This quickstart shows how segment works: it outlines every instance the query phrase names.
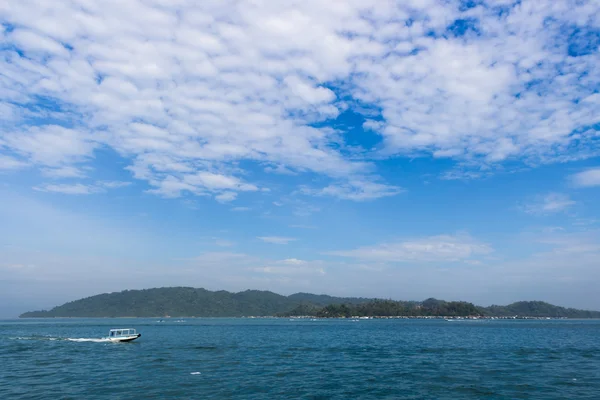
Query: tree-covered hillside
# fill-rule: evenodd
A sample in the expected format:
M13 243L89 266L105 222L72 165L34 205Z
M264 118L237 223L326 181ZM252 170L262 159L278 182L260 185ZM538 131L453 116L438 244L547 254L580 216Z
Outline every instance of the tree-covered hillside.
M406 301L397 301L376 299L354 304L348 303L335 303L319 308L313 307L312 310L309 306L303 305L281 315L285 316L312 315L319 317L348 317L357 316L359 317L396 316L482 316L481 309L470 303L464 302L448 302L431 298L422 302Z
M467 302L453 301L448 302L431 298L421 302L358 298L343 298L305 293L299 293L288 296L284 296L268 291L249 290L237 293L222 291L209 291L201 288L181 287L170 287L139 290L126 290L121 292L102 294L70 302L47 311L35 311L22 314L21 318L70 317L158 317L162 316L183 317L231 317L254 316L314 316L327 318L361 316L371 317L388 316L496 316L591 318L600 318L600 312L565 308L538 301L518 302L505 306L479 307Z
M20 317L24 318L31 317L124 317L128 316L143 317L165 316L228 317L255 316L271 316L288 311L300 305L309 304L321 307L334 303L347 303L356 304L367 299L340 298L323 295L297 294L290 296L284 296L268 291L249 290L237 293L233 293L225 291L211 291L188 287L171 287L139 290L127 290L116 293L102 294L70 302L47 311L36 311L24 313Z
M594 311L581 310L570 308L566 308L539 301L519 301L506 306L502 306L494 305L483 309L484 315L495 316L517 316L546 317L561 318L559 317L574 318L600 318L600 312Z

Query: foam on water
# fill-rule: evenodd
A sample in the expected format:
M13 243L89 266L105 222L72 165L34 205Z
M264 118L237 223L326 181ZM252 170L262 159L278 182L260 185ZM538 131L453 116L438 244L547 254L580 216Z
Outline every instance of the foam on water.
M57 337L37 336L33 336L23 337L20 336L16 337L9 337L10 340L33 341L61 341L84 342L94 342L98 343L105 342L110 342L109 338L71 338Z
M76 342L89 342L100 343L111 342L110 339L106 338L68 338L65 340Z
M9 337L10 340L21 340L26 341L24 340L41 341L48 341L65 340L65 338L54 337L40 336L33 336L23 337L20 336L16 337Z

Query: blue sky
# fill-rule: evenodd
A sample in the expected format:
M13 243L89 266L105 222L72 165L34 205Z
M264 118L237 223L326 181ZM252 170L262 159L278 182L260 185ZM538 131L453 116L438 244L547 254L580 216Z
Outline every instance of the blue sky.
M419 300L429 297L464 300L487 304L537 299L580 308L600 309L600 158L600 11L595 1L465 1L255 2L209 2L148 0L39 2L10 0L0 6L0 317L104 292L161 286L180 285L230 290L263 289L285 294L301 291L348 296L370 296Z

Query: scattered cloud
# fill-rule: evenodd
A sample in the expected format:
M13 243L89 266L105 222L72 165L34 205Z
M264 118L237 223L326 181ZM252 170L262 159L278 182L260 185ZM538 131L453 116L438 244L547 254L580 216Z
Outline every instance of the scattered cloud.
M292 228L303 229L317 229L317 227L316 226L308 225L297 224L293 224L288 226Z
M38 169L45 182L25 183L40 191L78 195L101 193L131 184L85 176L119 156L122 167L153 194L196 207L194 195L229 204L259 195L283 190L285 185L305 185L295 192L317 197L277 196L295 217L276 216L287 224L305 221L322 207L323 198L365 202L402 194L403 172L390 166L386 159L427 157L448 168L441 179L481 179L499 171L593 157L600 154L599 116L600 112L600 21L597 4L586 0L457 1L364 1L328 2L138 0L104 1L101 8L82 0L61 1L15 0L7 7L0 6L0 53L0 170L3 175ZM395 281L390 293L398 293L398 282L408 282L401 293L463 293L465 289L486 292L497 284L501 293L510 283L530 286L518 293L532 293L541 282L577 277L595 284L598 280L598 238L583 235L561 236L561 232L545 232L542 245L551 248L541 256L495 268L478 264L493 248L467 235L425 236L330 252L372 271L386 270L386 274L336 274L330 264L295 259L271 260L234 253L206 253L182 276L191 277L208 270L197 282L203 284L228 266L217 285L221 289L233 275L246 288L256 281L268 287L277 278L290 278L290 286L299 284L301 271L314 271L313 287L379 291L387 281ZM576 204L567 194L554 193L534 198L522 211L541 215L570 211ZM443 264L458 261L468 269L449 268L435 275L425 268L387 268L394 262ZM570 178L575 187L600 187L600 168L583 170ZM82 277L89 272L78 259L64 275ZM293 237L259 237L265 243L290 244ZM63 262L49 263L43 257L44 271L61 270ZM16 202L5 213L29 211ZM356 113L364 131L345 118ZM250 211L249 207L228 205L233 212ZM581 229L594 229L593 219L587 219ZM563 286L549 286L547 293L559 293ZM156 269L157 282L164 282L163 270ZM262 267L259 282L251 272ZM99 240L114 240L114 235L102 235ZM310 225L287 225L312 230ZM91 240L86 234L72 238ZM11 265L29 264L16 259Z
M312 189L304 187L301 191L305 194L310 194L314 195L336 197L342 199L358 201L365 201L372 200L384 197L395 196L404 190L398 187L361 179L353 179L343 183L330 185L322 189Z
M56 179L71 178L85 178L86 174L80 169L73 166L64 166L56 168L43 168L40 170L43 176Z
M250 211L251 209L250 207L246 207L240 206L238 207L233 207L231 210L235 212L241 212Z
M221 190L258 191L256 186L242 182L239 178L232 176L208 172L199 172L193 175L187 175L184 177L184 181L197 187L201 187L211 191Z
M293 259L276 260L267 262L266 265L253 268L253 271L263 274L274 275L297 276L321 276L326 274L327 264L324 262L319 260L313 261L308 261L291 258Z
M32 163L44 166L48 166L59 167L71 163L85 161L91 157L94 149L97 145L92 139L89 132L80 130L67 128L56 125L45 125L43 126L33 126L29 127L24 130L8 132L2 134L4 146L19 155L28 159ZM15 68L12 65L10 69Z
M297 239L288 237L272 236L264 236L262 237L256 237L260 240L266 243L285 245L290 243L291 242L296 240Z
M185 191L196 195L215 195L215 199L220 202L228 202L237 198L238 192L258 191L259 188L251 184L245 183L240 179L230 175L221 174L203 171L193 174L187 174L180 177L169 175L163 181L150 180L150 183L157 188L148 191L168 198L173 198L180 197ZM141 173L133 167L134 176L139 178Z
M591 187L600 186L600 168L593 168L580 172L571 176L571 180L576 187Z
M281 164L279 165L274 166L276 167L271 167L269 166L264 168L265 172L278 174L285 175L298 175L298 173L292 170Z
M101 192L100 188L96 186L83 184L79 183L73 184L47 184L39 186L34 187L33 189L39 191L46 192L59 193L73 195L86 195Z
M544 196L540 196L535 200L529 204L522 206L521 209L527 213L537 215L544 215L557 213L565 211L576 204L568 195L560 193L550 193Z
M215 199L220 202L223 203L231 202L237 198L237 193L235 192L225 192L215 196Z
M1 154L0 155L0 171L15 170L24 168L28 166L28 163L21 161L20 161L13 157L5 156Z
M92 163L97 149L110 148L128 160L134 177L153 186L149 193L176 198L184 192L223 201L237 193L261 190L241 162L259 163L268 172L283 174L316 174L332 180L326 187L307 190L309 194L361 201L396 195L403 190L387 183L377 174L375 158L414 155L448 158L477 168L513 160L533 164L593 156L599 153L597 125L600 106L597 41L598 21L591 2L528 0L501 5L477 4L465 8L459 1L439 2L433 6L414 0L400 3L375 0L349 2L333 7L315 0L298 3L260 2L142 2L133 0L82 9L78 1L61 3L60 12L35 0L22 0L0 10L0 18L15 29L2 31L3 47L0 115L5 123L0 130L1 167L5 170L35 165L51 178L73 178L77 172L65 168ZM369 118L363 125L382 140L376 151L369 146L351 151L343 133L328 124L356 102L355 110ZM597 185L594 171L575 179L582 186ZM468 170L443 176L447 179L479 176ZM66 25L59 15L74 16Z
M293 214L298 217L308 217L312 215L321 211L321 208L315 205L300 201L296 201L297 206L293 209Z
M597 229L577 230L567 230L563 229L547 230L547 229L540 232L529 232L524 236L533 242L547 246L549 250L540 252L535 254L535 258L556 256L573 257L571 260L588 255L596 255L600 256L600 233Z
M96 184L101 187L109 189L112 189L126 187L131 185L131 182L123 181L100 181L96 183Z
M257 267L253 271L267 274L286 275L315 275L313 274L322 275L326 274L325 268L313 268L297 267L287 266L269 265L271 266Z
M107 181L99 181L94 184L84 184L80 183L66 184L45 184L33 187L34 190L45 192L59 193L73 195L86 195L104 192L108 189L113 189L128 186L131 182Z
M306 263L306 261L301 260L293 258L289 258L291 259L285 259L280 262L284 264L295 265L302 265Z
M240 285L241 290L246 290L251 283L255 287L268 286L276 284L298 289L298 286L307 288L329 277L328 272L338 270L338 266L346 264L329 263L321 260L275 259L255 257L242 253L216 252L212 253L205 253L191 260L196 267L194 270L217 278L230 284ZM221 272L224 266L228 267L226 277Z
M577 218L573 223L574 226L588 226L596 224L600 222L600 220L595 218Z
M465 180L465 181L484 178L484 177L489 176L490 172L484 172L479 170L461 169L456 168L445 172L441 174L440 179L445 180Z
M352 250L348 250L328 252L327 254L337 256L353 258L367 261L384 262L453 262L467 260L476 255L485 255L490 253L494 250L488 245L480 242L467 235L460 234L458 235L445 235L433 236L402 241L398 241L369 246L360 247Z

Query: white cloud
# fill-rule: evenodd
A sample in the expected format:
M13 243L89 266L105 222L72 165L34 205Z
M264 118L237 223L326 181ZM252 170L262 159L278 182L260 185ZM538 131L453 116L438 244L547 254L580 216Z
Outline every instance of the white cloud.
M270 266L259 267L255 268L254 271L266 274L285 275L316 275L325 275L326 273L325 268L312 268L300 267L286 266L268 265Z
M600 254L600 234L597 230L575 231L566 231L562 230L547 232L543 232L537 235L534 233L533 240L538 243L550 246L550 251L537 254L537 257L548 257L552 255L559 256L565 256L580 257L584 255L589 255Z
M291 170L285 166L281 164L279 164L274 167L268 166L264 168L265 173L266 172L285 175L298 175L298 173L294 171Z
M153 193L167 198L175 198L181 196L182 191L186 191L197 194L201 194L200 193L197 188L191 184L185 183L173 176L169 175L161 181L153 181L153 185L157 188L148 190L149 193Z
M254 185L245 183L236 177L202 171L195 174L166 175L163 180L151 178L150 183L157 188L149 190L149 192L172 198L181 196L184 191L197 195L202 195L215 194L216 201L223 202L231 201L237 198L238 192L252 192L260 190ZM134 176L140 177L146 174L134 169Z
M126 187L131 185L131 182L121 181L100 181L96 183L96 184L101 187L109 189L112 189Z
M291 228L304 229L317 229L317 227L316 226L308 225L296 224L290 225Z
M280 262L284 264L295 265L301 265L306 264L306 261L301 260L293 258L289 258L291 259L285 259Z
M440 179L445 180L469 180L480 179L484 177L489 175L489 172L485 172L478 170L463 169L459 168L454 168L454 169L446 171L440 176Z
M402 241L398 241L369 246L360 247L352 250L335 251L327 253L331 255L354 258L362 260L378 262L453 262L467 260L476 255L484 255L492 252L492 248L487 244L479 242L467 235L445 235L433 236Z
M5 170L12 170L21 169L27 167L28 165L26 162L20 161L12 157L6 156L0 154L0 171Z
M571 177L573 184L578 187L589 187L600 186L600 168L592 168L587 170L586 170L573 175Z
M27 48L31 51L38 51L44 53L48 53L60 56L68 56L68 51L58 42L46 36L42 36L30 31L21 29L17 29L10 34L10 39L16 44Z
M237 212L242 212L249 211L252 209L249 207L237 206L239 207L234 207L230 210Z
M83 178L87 175L81 170L73 166L63 166L56 168L42 168L41 171L42 175L46 177L58 179L67 178Z
M306 194L312 194L322 196L328 196L357 201L365 201L372 200L384 197L393 196L400 193L404 190L396 186L388 185L366 180L367 179L352 179L344 183L336 184L332 184L322 189L317 189L303 188L302 192Z
M235 192L225 192L215 196L215 198L216 200L223 203L232 201L236 199L237 195L237 193Z
M565 211L576 204L576 202L570 199L568 195L560 193L550 193L546 195L539 197L533 202L522 207L522 210L527 213L538 215L551 214Z
M215 239L215 245L216 245L220 247L231 247L235 245L235 243L231 241L221 239L217 239L216 241Z
M296 240L295 238L286 237L272 236L264 236L262 237L256 237L260 240L266 243L277 244L282 244L284 245Z
M293 215L300 217L308 217L315 213L320 212L321 208L311 204L304 202L300 201L296 203L298 204L293 211Z
M401 190L380 180L367 148L348 153L343 133L323 126L352 104L361 103L369 120L363 125L383 137L380 155L421 154L453 158L466 165L496 164L512 158L534 163L598 154L595 125L600 114L600 96L593 92L600 82L600 55L585 36L600 27L593 2L527 0L507 5L501 14L497 7L480 5L463 9L458 2L387 1L369 0L332 5L314 0L296 3L272 1L250 2L174 2L125 0L92 7L77 0L46 5L34 0L20 0L0 9L0 19L18 28L2 33L8 49L0 62L3 78L0 82L0 113L9 123L0 130L0 146L9 158L16 154L39 166L60 168L91 161L96 149L108 147L131 160L134 175L153 186L150 192L173 198L185 193L223 197L225 191L238 193L260 189L237 162L249 160L277 173L314 173L331 178L333 183L309 193L360 201L398 194ZM458 20L477 33L456 37L448 29Z
M203 171L193 175L188 175L184 176L184 181L191 184L211 190L229 190L252 191L258 191L257 187L253 185L244 183L235 177L212 173Z
M76 195L86 195L104 192L107 189L112 189L124 187L130 185L130 182L110 181L99 181L93 184L84 184L80 183L66 184L43 184L32 188L38 191Z
M11 149L22 156L27 157L33 162L41 165L52 166L61 166L62 164L75 162L84 160L92 155L95 144L91 141L88 133L55 125L29 127L26 131L6 133L3 137L5 146Z
M253 271L263 274L272 275L299 276L321 276L326 274L327 264L324 262L319 260L313 261L307 261L291 258L293 259L289 259L268 261L266 265L253 268Z
M47 184L39 186L34 187L33 189L38 191L58 193L73 195L86 195L100 192L102 190L96 186L83 184L79 183L73 184Z
M35 265L29 264L19 264L13 263L11 264L0 264L0 268L3 268L11 270L19 270L30 269L35 268Z

